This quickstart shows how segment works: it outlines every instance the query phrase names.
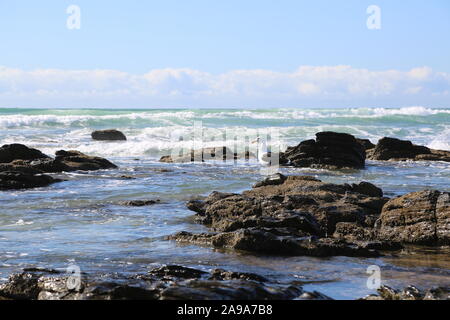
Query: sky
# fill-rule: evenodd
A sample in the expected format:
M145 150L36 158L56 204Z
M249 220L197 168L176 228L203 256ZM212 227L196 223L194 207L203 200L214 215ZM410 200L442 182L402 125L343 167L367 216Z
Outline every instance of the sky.
M175 107L394 107L422 105L429 107L450 107L450 0L341 0L278 0L192 0L128 1L102 0L39 0L0 0L0 107L111 107L132 108ZM368 29L367 21L374 16L366 10L373 4L380 9L379 29ZM73 23L73 12L66 12L72 4L80 9L79 29L68 29L68 20Z

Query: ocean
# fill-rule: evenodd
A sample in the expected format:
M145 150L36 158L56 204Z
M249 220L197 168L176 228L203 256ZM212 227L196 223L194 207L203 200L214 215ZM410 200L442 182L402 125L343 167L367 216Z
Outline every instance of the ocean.
M9 275L28 267L65 268L74 263L87 273L137 273L162 264L176 264L207 270L214 268L257 273L284 282L300 280L306 289L319 291L337 299L355 299L375 291L367 288L367 266L380 265L384 283L397 287L413 284L425 288L449 283L450 275L449 248L408 248L404 255L372 259L341 257L323 259L307 257L273 257L249 255L197 246L181 246L163 238L180 231L207 232L207 228L194 222L193 213L185 207L185 202L194 197L209 195L212 191L241 192L263 178L258 161L214 162L181 164L159 163L159 158L177 148L190 148L190 140L179 138L189 136L195 123L202 125L204 146L237 145L240 149L249 140L222 140L226 130L246 136L255 137L269 131L277 133L277 142L282 149L312 138L319 131L345 132L375 142L386 136L404 139L436 149L450 150L450 109L437 109L417 106L402 108L290 109L135 109L0 109L0 144L22 143L53 156L56 150L78 150L88 154L104 157L118 165L119 169L90 172L80 172L60 174L66 181L44 188L22 191L0 192L0 282L6 281ZM431 188L450 192L450 164L439 162L410 162L394 163L367 161L367 169L334 171L293 168L281 168L282 173L313 175L324 181L336 183L371 182L382 188L388 197ZM125 142L100 142L91 140L90 133L95 130L112 128L122 131L129 139ZM161 199L160 203L149 207L133 208L119 205L120 200Z

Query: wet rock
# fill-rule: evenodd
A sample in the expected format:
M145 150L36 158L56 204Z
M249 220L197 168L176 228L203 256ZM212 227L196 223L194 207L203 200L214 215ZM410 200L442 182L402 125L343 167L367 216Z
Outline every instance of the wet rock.
M395 161L404 161L408 160L419 161L443 161L450 162L450 151L434 150L428 148L424 146L415 145L410 141L385 137L379 141L375 148L372 149L367 152L367 158L370 160Z
M294 235L311 235L322 236L334 233L336 224L340 222L358 222L365 226L369 216L374 215L380 215L383 205L389 200L378 196L382 195L382 191L371 184L349 185L337 185L322 182L314 177L302 176L287 176L277 175L257 184L252 190L246 191L241 194L235 194L214 192L204 200L193 200L188 203L188 208L196 212L199 217L198 221L216 230L229 232L243 228L255 227L286 228Z
M383 240L390 240L405 243L429 245L446 244L450 244L450 194L445 192L441 192L434 190L427 190L425 191L411 193L391 200L384 206L379 220L377 223L377 238Z
M233 160L254 158L253 154L247 151L242 155L234 152L230 149L226 147L210 147L197 150L193 150L186 152L184 149L184 152L177 156L173 155L167 155L160 158L160 162L169 163L180 163L197 162L201 162L215 160L226 161Z
M372 184L368 182L362 182L358 184L352 184L351 187L352 191L355 192L373 197L379 197L379 198L383 197L383 192L381 188L379 188Z
M125 206L138 207L149 206L154 205L160 203L160 202L159 198L158 200L135 200L125 201L119 202L119 205Z
M262 276L256 274L250 273L234 272L226 271L222 269L214 269L211 273L210 280L219 280L223 281L228 280L250 280L260 282L268 282L269 280Z
M366 149L364 150L367 150L375 148L376 145L372 143L369 139L361 139L357 138L356 140Z
M0 190L7 190L28 189L32 188L45 187L57 182L61 181L50 176L41 174L33 174L21 172L13 171L4 171L0 173Z
M30 148L24 145L20 144L12 144L8 145L3 145L0 149L0 163L9 163L15 160L30 160L45 159L49 159L50 157L44 154L40 151L36 149Z
M314 256L319 257L340 256L363 257L376 257L380 255L375 249L368 248L366 244L350 243L342 240L325 238L305 237L297 237L286 234L284 230L270 229L258 229L250 228L248 229L242 229L232 232L228 232L216 234L194 234L186 232L182 232L168 237L167 239L183 243L202 245L210 245L217 248L225 248L249 252L281 256Z
M224 281L190 280L189 282L170 287L162 291L161 296L161 300L288 300L293 299L302 293L302 289L297 287L291 286L286 288L282 287L266 286L258 282L238 280Z
M295 147L290 147L282 154L282 158L287 160L289 164L295 167L306 167L332 169L350 168L361 169L365 167L366 152L364 147L361 143L357 141L355 137L349 134L330 132L321 132L316 134L316 140L310 140L304 141Z
M91 136L93 140L108 141L123 141L127 140L126 136L121 132L117 130L113 129L108 129L110 130L101 130L92 132Z
M316 291L312 291L314 292L305 292L296 300L333 300L333 299L326 295Z
M446 287L433 288L426 291L425 293L416 287L414 286L409 286L402 290L397 290L392 288L388 286L383 285L377 290L379 295L371 295L364 298L361 300L450 300L450 288Z
M293 299L304 293L301 287L288 284L270 283L262 276L248 273L233 272L217 269L210 273L186 267L172 265L151 269L148 274L139 274L128 276L118 274L94 276L83 274L79 286L68 286L73 282L68 282L69 276L55 272L49 272L43 269L31 270L10 276L9 281L0 286L0 299L41 300L176 300L180 299L199 300L254 300Z
M66 151L62 150L56 152L56 158L54 159L42 154L40 151L34 149L30 149L25 146L19 145L10 145L4 150L8 150L9 154L19 158L13 160L8 163L0 163L0 172L12 171L22 173L25 175L36 175L42 173L54 173L78 171L92 171L96 170L117 168L118 167L106 159L99 157L88 156L78 151ZM29 156L26 156L26 150L31 150ZM18 148L19 152L10 152L10 150L16 150ZM29 157L34 159L20 159ZM20 146L11 148L10 146ZM10 161L10 158L4 158Z

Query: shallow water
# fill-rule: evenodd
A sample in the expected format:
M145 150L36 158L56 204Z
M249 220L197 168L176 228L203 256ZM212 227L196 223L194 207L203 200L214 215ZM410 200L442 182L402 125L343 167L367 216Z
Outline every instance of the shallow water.
M275 110L251 112L242 110L188 111L34 110L0 110L0 144L16 142L39 148L50 154L59 149L75 149L106 157L118 165L120 169L86 173L60 174L67 181L45 188L23 191L0 192L0 281L5 281L9 275L26 267L66 268L70 264L79 265L84 272L99 273L116 272L127 273L144 272L150 268L162 264L177 264L202 269L220 268L258 273L281 282L299 281L308 289L318 290L335 298L354 299L374 292L366 287L368 265L381 266L383 283L398 287L412 284L425 288L437 285L450 285L450 248L407 248L403 252L375 259L339 257L323 259L307 257L276 257L258 256L203 247L181 245L164 240L165 236L181 231L206 232L207 228L194 222L193 213L186 209L185 202L193 197L204 196L215 190L225 192L241 192L263 178L259 165L253 161L231 163L215 162L200 164L164 164L157 162L158 157L180 142L166 134L175 128L188 131L193 120L202 119L204 128L213 129L235 126L250 131L272 126L280 129L282 144L295 144L311 136L320 129L331 129L353 133L362 138L377 138L391 133L395 136L403 137L414 133L414 142L432 145L450 126L450 110L416 109L421 115L404 115L402 109L372 111L363 109L303 111L299 110L285 111ZM383 188L388 197L428 188L450 191L450 164L437 162L401 163L369 162L366 170L336 171L305 169L282 169L283 173L313 175L324 181L339 183L369 181ZM129 138L127 142L115 143L92 142L88 134L92 129L115 127L124 131ZM152 206L135 208L120 206L117 202L136 199L160 199L161 203ZM444 146L447 140L438 142ZM332 119L331 113L339 115ZM127 180L124 175L134 177Z

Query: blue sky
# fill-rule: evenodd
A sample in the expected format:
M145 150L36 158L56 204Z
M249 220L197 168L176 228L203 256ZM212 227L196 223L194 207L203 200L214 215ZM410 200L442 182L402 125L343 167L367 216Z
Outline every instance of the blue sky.
M310 1L290 0L271 1L265 0L203 0L127 1L83 0L61 1L48 0L32 1L2 1L0 5L0 106L117 106L122 105L139 107L168 106L262 106L346 106L350 104L369 106L397 106L420 104L432 106L450 106L450 0L419 1L381 0ZM66 9L73 3L81 8L81 30L68 30ZM381 8L381 30L369 30L366 25L368 6L373 4ZM325 78L331 72L335 77Z

